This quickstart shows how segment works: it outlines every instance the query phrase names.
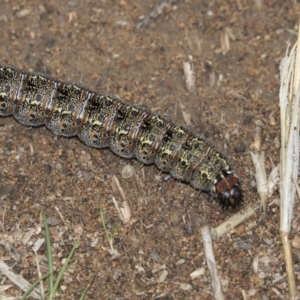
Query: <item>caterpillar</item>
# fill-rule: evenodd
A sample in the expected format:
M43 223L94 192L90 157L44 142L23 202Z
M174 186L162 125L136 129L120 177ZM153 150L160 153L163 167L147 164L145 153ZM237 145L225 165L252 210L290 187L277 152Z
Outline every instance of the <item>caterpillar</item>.
M135 158L145 165L155 164L159 170L168 173L177 180L189 183L195 189L209 194L212 199L217 199L223 208L237 206L243 198L238 177L224 155L209 144L201 137L194 134L183 126L177 125L164 116L152 113L146 108L133 104L125 104L117 97L89 90L82 86L74 83L60 81L39 73L28 73L11 66L0 66L0 116L6 116L13 115L15 119L23 125L35 127L45 125L50 131L59 136L70 137L76 136L86 145L100 149L109 147L112 152L121 157L130 159Z

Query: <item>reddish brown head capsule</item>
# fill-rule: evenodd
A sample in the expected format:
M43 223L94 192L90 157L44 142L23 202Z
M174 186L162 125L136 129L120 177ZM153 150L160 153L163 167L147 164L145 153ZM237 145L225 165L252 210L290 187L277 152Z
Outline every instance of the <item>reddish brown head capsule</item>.
M239 180L235 174L231 172L228 172L222 176L219 176L215 185L216 190L217 194L217 198L220 204L223 208L228 207L234 207L238 205L239 205L243 198L239 184Z

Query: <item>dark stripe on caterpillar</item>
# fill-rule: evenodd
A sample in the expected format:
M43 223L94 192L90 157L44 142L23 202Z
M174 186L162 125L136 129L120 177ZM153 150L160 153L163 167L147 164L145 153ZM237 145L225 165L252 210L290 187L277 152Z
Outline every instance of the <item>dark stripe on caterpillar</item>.
M170 173L172 177L178 180L190 183L193 188L203 191L217 199L223 207L238 205L242 199L242 195L237 176L224 155L206 142L202 137L195 135L183 126L172 123L167 117L152 113L147 109L134 104L124 104L116 97L88 90L77 84L59 81L40 73L28 73L11 66L0 66L0 116L13 115L16 120L27 126L39 126L44 125L53 133L62 136L69 137L76 136L88 146L100 149L107 147L118 156L126 158L136 158L142 163L148 165L153 163L163 172Z

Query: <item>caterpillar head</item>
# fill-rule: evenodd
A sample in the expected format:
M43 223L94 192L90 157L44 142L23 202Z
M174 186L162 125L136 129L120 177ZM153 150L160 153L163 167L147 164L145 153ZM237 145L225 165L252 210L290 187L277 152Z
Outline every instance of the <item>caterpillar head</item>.
M225 171L224 174L218 175L218 176L216 180L215 187L217 195L217 199L222 207L224 208L231 207L235 207L239 205L243 199L242 193L239 184L239 180L237 176L233 172L229 170L230 171Z

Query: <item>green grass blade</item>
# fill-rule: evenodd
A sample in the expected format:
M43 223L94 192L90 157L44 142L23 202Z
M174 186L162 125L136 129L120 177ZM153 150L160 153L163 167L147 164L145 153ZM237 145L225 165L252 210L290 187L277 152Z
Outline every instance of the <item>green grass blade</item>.
M100 215L103 229L104 229L105 234L108 241L112 240L111 239L110 233L108 231L106 227L106 223L102 207L100 207Z
M48 273L44 275L33 283L21 298L21 300L25 300L29 295L32 291L39 283L50 275L50 273Z
M51 294L53 291L53 262L51 245L50 234L49 228L46 215L44 211L42 211L43 218L44 222L45 232L46 244L47 254L49 274L48 280L49 286L49 293Z
M78 300L84 300L84 298L85 298L88 291L94 280L94 276L89 282L86 288L85 288L81 294L80 299Z
M53 291L49 296L49 300L51 300L54 296L57 289L61 280L68 265L71 259L78 244L77 241L73 246L73 247L68 256L57 277L57 278L53 287Z
M44 221L45 233L46 244L47 254L49 274L48 280L49 284L49 293L52 294L53 292L53 262L51 244L49 227L47 222L47 218L44 211L42 211L43 221Z

